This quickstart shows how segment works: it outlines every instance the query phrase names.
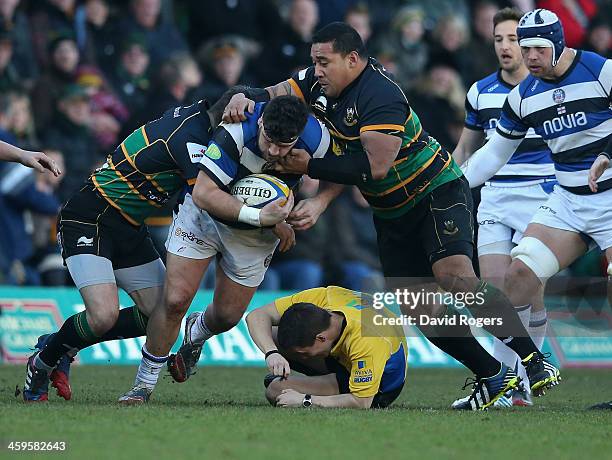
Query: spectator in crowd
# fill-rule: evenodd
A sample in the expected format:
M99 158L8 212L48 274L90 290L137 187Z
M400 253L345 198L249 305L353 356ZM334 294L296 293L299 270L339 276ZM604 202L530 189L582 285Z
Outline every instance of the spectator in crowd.
M5 94L9 104L7 112L7 128L14 137L16 146L26 150L38 150L39 144L36 134L33 120L29 96L25 93L20 91L12 91Z
M278 9L273 0L208 0L204 3L200 0L187 0L189 14L187 19L189 23L189 39L192 49L199 49L202 44L222 35L239 35L253 42L260 42L265 45L275 40L278 27L282 22Z
M38 63L44 68L50 67L52 55L48 52L50 41L54 40L59 34L71 34L78 49L80 54L84 54L86 46L86 18L84 13L78 11L76 0L39 0L38 4L30 17L32 42Z
M130 34L121 45L119 53L119 61L115 66L110 78L113 86L115 90L125 105L131 113L137 113L143 109L146 104L151 85L148 72L150 59L148 50L143 37L137 34Z
M156 66L160 65L172 55L178 52L187 52L188 48L185 40L175 25L167 21L160 15L161 7L161 0L131 0L128 14L121 23L119 34L124 35L138 33L144 36L150 55L152 65ZM203 22L197 26L203 28L207 28L208 22ZM204 10L209 11L208 5L204 8Z
M39 285L41 281L39 272L30 260L34 253L34 247L32 239L33 226L31 213L35 212L52 218L56 217L60 207L60 202L54 193L52 182L40 178L44 173L39 173L20 164L14 163L1 163L0 168L0 226L2 230L0 234L0 250L3 255L0 268L5 284L22 285ZM60 181L61 177L52 181Z
M214 103L226 90L235 85L242 85L253 86L254 80L247 75L245 70L246 62L246 58L243 44L239 37L231 36L223 36L205 45L200 53L200 62L205 74L204 84L198 94L202 98L206 98L210 103ZM288 74L283 78L288 78Z
M20 78L15 67L12 62L13 50L13 40L11 34L0 25L0 92L5 92L11 89L17 88L20 84Z
M30 262L36 269L40 275L40 283L44 286L61 286L67 284L67 270L63 263L57 239L57 213L51 215L33 211L32 216L33 230L32 234L33 252ZM49 171L36 175L36 190L46 196L56 197L56 192L64 176L62 175L56 176ZM62 153L56 150L46 149L47 156L54 160L60 169L64 170L65 166Z
M438 61L445 61L448 65L457 70L464 81L466 85L474 82L468 82L466 76L469 71L468 64L470 58L467 46L469 39L469 30L466 21L459 16L445 16L439 20L433 34L433 40L432 49L430 55L430 59Z
M353 27L357 31L365 45L368 49L370 39L372 35L372 28L370 11L366 3L358 3L348 9L345 16L344 21Z
M67 85L74 83L76 70L79 63L80 57L76 42L70 32L64 31L56 36L49 44L50 65L37 81L32 93L32 100L36 102L33 106L35 124L39 130L45 129L50 122L54 112L58 98Z
M612 59L612 15L607 15L599 16L592 21L590 25L584 49L593 51L608 59Z
M156 95L149 99L143 109L133 114L124 126L123 132L120 137L125 138L135 129L143 125L148 121L162 115L167 109L182 105L187 105L200 98L195 96L196 89L200 86L202 79L201 73L194 59L187 53L180 52L173 55L164 62L156 78L156 84L151 93Z
M581 48L586 39L589 22L596 16L598 9L596 0L537 0L537 7L547 9L556 13L562 23L566 46L572 48Z
M469 61L465 67L464 83L471 85L474 81L479 80L483 75L487 75L495 71L498 67L498 60L494 51L493 38L493 18L499 9L497 5L489 0L485 0L477 3L473 9L472 20L472 37L467 47L467 54Z
M100 71L96 68L92 66L82 66L77 70L76 77L76 83L84 87L88 93L92 109L91 122L92 131L96 139L99 150L104 151L108 151L114 148L121 139L118 139L123 124L127 121L129 114L127 109L120 100L113 92L109 85Z
M423 126L427 126L428 132L439 141L442 146L449 151L453 150L460 136L463 125L464 103L466 92L458 72L447 60L432 60L428 65L428 69L414 89L408 96L411 104L418 115Z
M278 277L279 285L276 289L291 290L305 290L323 285L324 279L324 267L325 259L329 249L329 240L328 236L329 228L326 214L322 214L316 225L307 230L296 232L296 246L286 252L275 252L269 270ZM296 196L298 200L315 196L319 185L317 180L304 176L302 185Z
M374 47L376 56L383 55L394 62L396 67L387 69L395 76L398 83L406 90L412 87L424 70L428 60L428 46L423 40L425 30L423 24L424 14L421 8L413 6L408 6L399 10L393 19L391 30L380 38Z
M59 195L62 202L66 201L69 197L81 187L84 181L95 168L101 165L105 156L95 148L96 143L90 129L91 123L91 111L90 100L85 88L76 84L66 85L56 104L56 110L52 122L42 136L44 143L62 152L64 156L66 167L63 181L59 189Z
M35 57L30 36L30 24L28 18L23 12L18 10L20 0L0 0L0 30L9 31L11 37L13 50L11 63L20 79L20 85L28 89L32 87L35 79L38 75L38 68Z
M253 70L262 86L271 85L291 75L294 71L308 66L311 62L310 53L311 39L318 22L318 8L315 0L293 0L290 5L287 22L283 24L277 38L264 48L255 68Z
M424 21L424 26L427 31L433 31L441 27L440 22L450 17L456 18L459 21L466 23L469 21L469 9L466 0L406 0L406 4L415 6L419 6L423 8L425 16Z
M320 28L332 22L343 21L349 8L354 4L354 0L317 0L320 17Z
M345 188L343 193L332 203L327 211L330 232L327 246L330 252L330 262L336 272L340 286L354 290L369 291L383 289L384 281L379 260L376 231L374 225L371 209L357 187Z
M105 74L110 75L117 64L117 48L116 44L118 35L117 25L116 19L111 17L111 10L108 0L85 0L85 11L87 30L87 45L88 53L92 56L95 63Z

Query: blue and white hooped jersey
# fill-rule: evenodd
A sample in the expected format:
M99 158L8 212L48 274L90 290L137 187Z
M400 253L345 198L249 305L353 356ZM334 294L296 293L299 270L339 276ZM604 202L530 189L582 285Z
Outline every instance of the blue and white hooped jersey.
M257 103L252 114L247 114L247 119L240 123L221 123L214 133L212 139L203 154L198 166L223 190L229 192L233 184L242 178L252 174L265 172L266 161L258 146L258 120L262 115L266 103ZM322 158L331 147L330 135L328 129L317 120L313 115L309 115L305 128L295 144L295 148L306 150L314 158ZM300 181L302 175L272 173L287 184L290 188L294 188Z
M515 139L521 138L531 127L546 142L552 152L558 183L569 191L578 194L591 194L588 184L588 172L595 159L605 148L612 134L612 60L607 60L595 53L578 50L573 62L565 74L555 80L545 80L529 76L510 92L502 110L502 114L497 126L497 132L506 138ZM598 181L599 192L612 188L612 168L608 168Z
M501 71L498 71L472 84L465 101L466 116L465 126L470 129L484 132L487 140L492 136L496 129L505 100L513 87L501 78ZM525 137L508 162L489 180L494 181L517 182L541 179L554 179L555 172L550 150L542 138L530 127Z

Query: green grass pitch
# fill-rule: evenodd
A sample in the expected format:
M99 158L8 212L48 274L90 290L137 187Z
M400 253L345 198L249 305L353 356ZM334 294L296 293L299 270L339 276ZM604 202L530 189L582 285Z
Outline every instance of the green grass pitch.
M46 457L84 459L270 459L445 459L469 458L508 459L531 458L564 459L586 458L592 460L610 458L612 450L612 411L585 411L585 406L612 399L612 372L601 370L565 370L563 384L537 400L534 407L476 413L455 413L446 408L453 400L464 394L460 388L467 373L460 370L411 369L403 393L390 409L375 411L271 408L264 399L262 380L266 370L259 368L203 368L185 384L174 384L168 376L161 379L152 401L145 407L120 407L115 402L120 394L128 389L134 378L135 368L114 366L76 366L72 372L73 399L67 403L51 392L49 404L25 404L15 396L15 386L23 384L24 366L0 366L0 458L33 458L35 454L10 452L6 448L8 441L67 441L67 450L62 453L46 453Z

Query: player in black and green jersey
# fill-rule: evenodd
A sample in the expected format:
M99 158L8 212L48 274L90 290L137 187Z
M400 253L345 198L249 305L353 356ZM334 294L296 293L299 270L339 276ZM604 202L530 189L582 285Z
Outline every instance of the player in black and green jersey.
M503 317L503 326L489 326L487 330L503 340L523 358L529 358L534 381L544 377L544 359L531 340L507 298L491 285L477 279L471 263L473 248L472 205L469 186L451 157L436 140L425 132L400 87L376 60L366 57L364 45L356 31L345 23L331 23L313 36L311 55L314 65L295 74L291 78L260 93L260 100L286 94L297 95L309 105L316 116L328 127L335 143L335 157L311 159L296 149L283 160L278 171L307 174L313 178L337 184L357 185L373 209L380 256L385 277L397 287L403 287L407 277L434 277L444 290L478 294L485 299L484 305L471 310L476 317ZM509 389L518 385L513 371L490 356L478 343L467 326L454 326L449 330L427 331L428 337L439 347L469 367L478 376L471 402L472 409L485 408ZM317 197L297 203L288 221L298 229L310 228L342 187L326 187ZM240 94L234 97L224 113L224 119L238 121L252 102Z
M65 362L65 354L73 355L79 350L103 341L141 336L145 334L148 316L160 301L165 278L165 268L144 224L145 219L160 208L171 198L195 183L199 170L197 166L220 119L222 110L238 88L228 91L211 109L204 100L188 106L172 108L156 119L135 130L109 155L105 164L90 176L83 187L71 197L61 210L58 221L59 240L62 247L62 256L83 299L86 310L67 319L58 332L40 340L38 346L43 349L29 359L23 398L29 401L46 401L50 376L61 397L70 400L71 393L65 364L62 372L52 372L60 359ZM124 288L136 305L119 310L118 287Z

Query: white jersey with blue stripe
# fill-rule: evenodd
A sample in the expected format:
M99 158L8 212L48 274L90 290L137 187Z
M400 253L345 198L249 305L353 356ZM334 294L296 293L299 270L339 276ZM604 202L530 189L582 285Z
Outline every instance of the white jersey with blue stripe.
M247 114L247 119L240 123L220 124L203 154L198 166L223 190L229 192L233 184L242 178L252 174L265 172L267 163L258 145L258 120L262 115L266 103L257 103L252 114ZM295 144L295 148L306 150L314 158L322 158L330 148L330 135L328 129L317 120L313 115L309 115L305 128ZM300 181L302 175L271 173L283 180L289 187L294 188Z
M487 140L492 136L496 129L504 103L513 86L502 79L500 69L498 71L474 83L471 87L466 97L465 106L466 111L465 126L470 129L484 132ZM554 179L555 172L550 150L540 136L536 134L533 128L529 128L525 137L510 159L489 181L517 182L544 179Z
M501 136L511 139L520 139L531 128L542 137L551 150L557 177L559 184L573 193L582 194L590 193L588 182L589 169L598 155L606 148L612 134L612 62L595 53L578 50L573 62L565 74L554 80L547 80L529 76L510 92L504 105L500 119L497 125L497 131ZM599 192L612 188L612 168L608 168L598 181Z

